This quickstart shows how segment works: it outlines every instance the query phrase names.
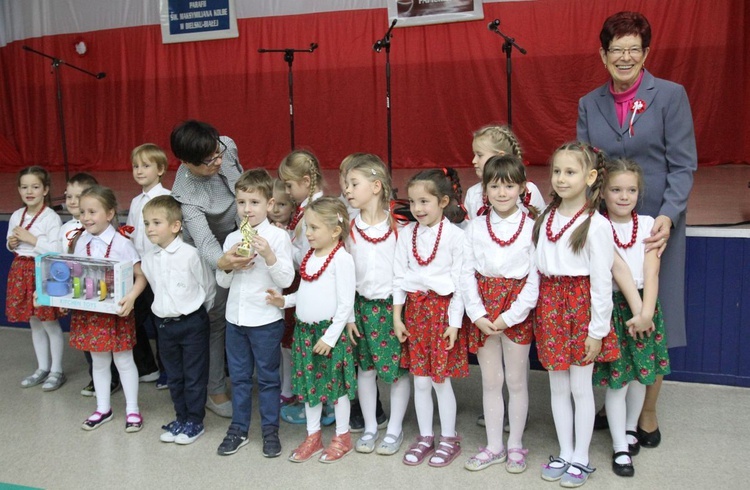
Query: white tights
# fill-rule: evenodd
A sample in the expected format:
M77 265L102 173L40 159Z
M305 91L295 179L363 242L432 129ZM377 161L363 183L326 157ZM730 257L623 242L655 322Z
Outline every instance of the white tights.
M434 389L437 397L441 428L441 436L446 437L456 437L456 416L457 410L455 397L449 377L442 383L433 382L430 377L414 375L414 402L420 434L422 437L432 436L433 406L432 389Z
M483 404L488 442L487 449L494 453L500 453L503 448L503 433L504 403L502 389L504 381L507 382L509 395L509 412L510 434L508 440L508 448L523 448L522 439L529 406L527 377L528 359L530 345L517 344L502 334L488 336L483 347L478 350L477 355L482 374ZM503 369L503 357L505 366Z
M91 352L92 364L92 373L97 402L97 412L106 413L111 409L110 397L111 381L111 363L113 359L120 376L120 380L126 400L126 414L139 413L138 400L138 392L139 386L138 371L133 358L132 350L118 352Z
M358 369L358 394L365 423L364 432L377 434L376 408L377 404L377 374L375 370L366 371ZM386 433L398 437L402 431L402 425L410 397L410 386L408 376L403 376L390 385L390 417ZM393 438L387 442L396 442Z
M635 431L637 426L638 419L644 402L646 391L646 386L635 380L620 389L615 389L607 388L605 398L605 404L613 445L614 452L628 451L628 443L626 435L626 431Z
M560 457L568 462L589 465L589 447L592 436L595 411L595 406L592 383L593 363L585 366L572 366L566 371L549 371L552 410L560 449ZM575 447L574 444L574 426L575 428Z
M349 399L346 395L342 395L336 402L334 406L334 410L336 422L336 435L343 435L349 431L349 423L351 408L351 404ZM311 435L321 430L321 420L324 404L320 403L312 408L306 401L305 406L306 422L308 435Z
M32 316L29 321L32 335L32 341L36 356L39 370L57 372L62 372L62 360L65 341L61 327L57 320L49 321L41 321L37 316Z
M281 362L280 366L281 380L281 395L288 398L292 396L292 364L291 349L281 347Z

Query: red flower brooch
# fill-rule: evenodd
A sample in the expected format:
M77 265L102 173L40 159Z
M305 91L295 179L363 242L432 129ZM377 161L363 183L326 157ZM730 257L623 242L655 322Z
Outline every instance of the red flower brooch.
M634 132L633 128L634 120L635 116L645 111L646 107L646 103L641 99L636 99L633 103L631 107L632 114L631 115L629 127L629 133L630 137L634 137Z

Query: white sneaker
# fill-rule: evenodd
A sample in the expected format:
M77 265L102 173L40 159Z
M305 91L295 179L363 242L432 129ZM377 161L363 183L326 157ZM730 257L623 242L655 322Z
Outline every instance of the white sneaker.
M159 370L139 377L139 382L144 383L148 383L157 381L159 378L160 374Z
M213 401L209 396L206 403L205 407L221 417L228 418L232 418L233 414L232 408L232 404L231 400L218 404Z
M203 423L198 423L188 422L184 424L182 431L176 437L174 441L176 444L185 445L191 444L205 432Z

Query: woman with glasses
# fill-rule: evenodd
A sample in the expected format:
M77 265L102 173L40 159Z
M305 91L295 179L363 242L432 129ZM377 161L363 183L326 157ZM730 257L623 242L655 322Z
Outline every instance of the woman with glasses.
M650 52L651 28L647 19L638 12L619 12L606 19L600 34L599 56L610 76L609 81L580 99L578 109L577 138L605 151L612 159L625 158L637 162L644 171L645 189L637 209L638 213L652 216L655 220L650 237L646 239L646 251L656 248L661 260L659 291L669 348L686 346L684 298L686 206L693 183L693 174L697 167L697 156L692 116L689 102L684 87L676 83L655 77L643 67ZM656 413L656 404L662 379L658 377L656 382L647 388L643 407L638 423L637 442L646 447L656 447L661 440ZM597 428L607 428L606 419L597 416Z

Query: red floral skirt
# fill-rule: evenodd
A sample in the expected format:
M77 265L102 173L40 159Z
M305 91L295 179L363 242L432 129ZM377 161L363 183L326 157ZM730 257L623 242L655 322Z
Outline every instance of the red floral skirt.
M43 321L52 321L59 318L59 311L56 307L44 306L34 306L35 278L35 261L33 257L16 255L12 262L7 279L6 316L9 322L28 322L33 315Z
M113 314L74 310L71 316L70 339L70 346L80 350L92 352L118 352L132 350L136 342L134 314L132 312L126 318Z
M520 279L514 279L499 277L486 277L476 272L477 283L479 292L490 321L494 321L503 312L507 311L518 296L526 283L526 278ZM509 339L515 343L526 345L530 344L533 339L533 317L531 313L523 322L508 328L503 332ZM478 349L483 347L488 336L473 324L469 330L469 352L477 353Z
M539 361L547 371L566 370L572 365L584 365L583 360L585 356L585 342L591 317L590 280L588 276L540 276L539 299L537 305L535 334ZM620 358L620 353L616 333L612 329L602 341L602 349L595 362L610 362Z
M446 350L448 342L442 337L448 327L448 312L451 296L440 296L433 291L408 293L404 311L404 323L409 334L406 342L402 344L401 367L409 369L410 373L417 376L430 376L434 382L442 383L447 378L460 378L468 376L468 328L460 328L456 342L452 350Z

